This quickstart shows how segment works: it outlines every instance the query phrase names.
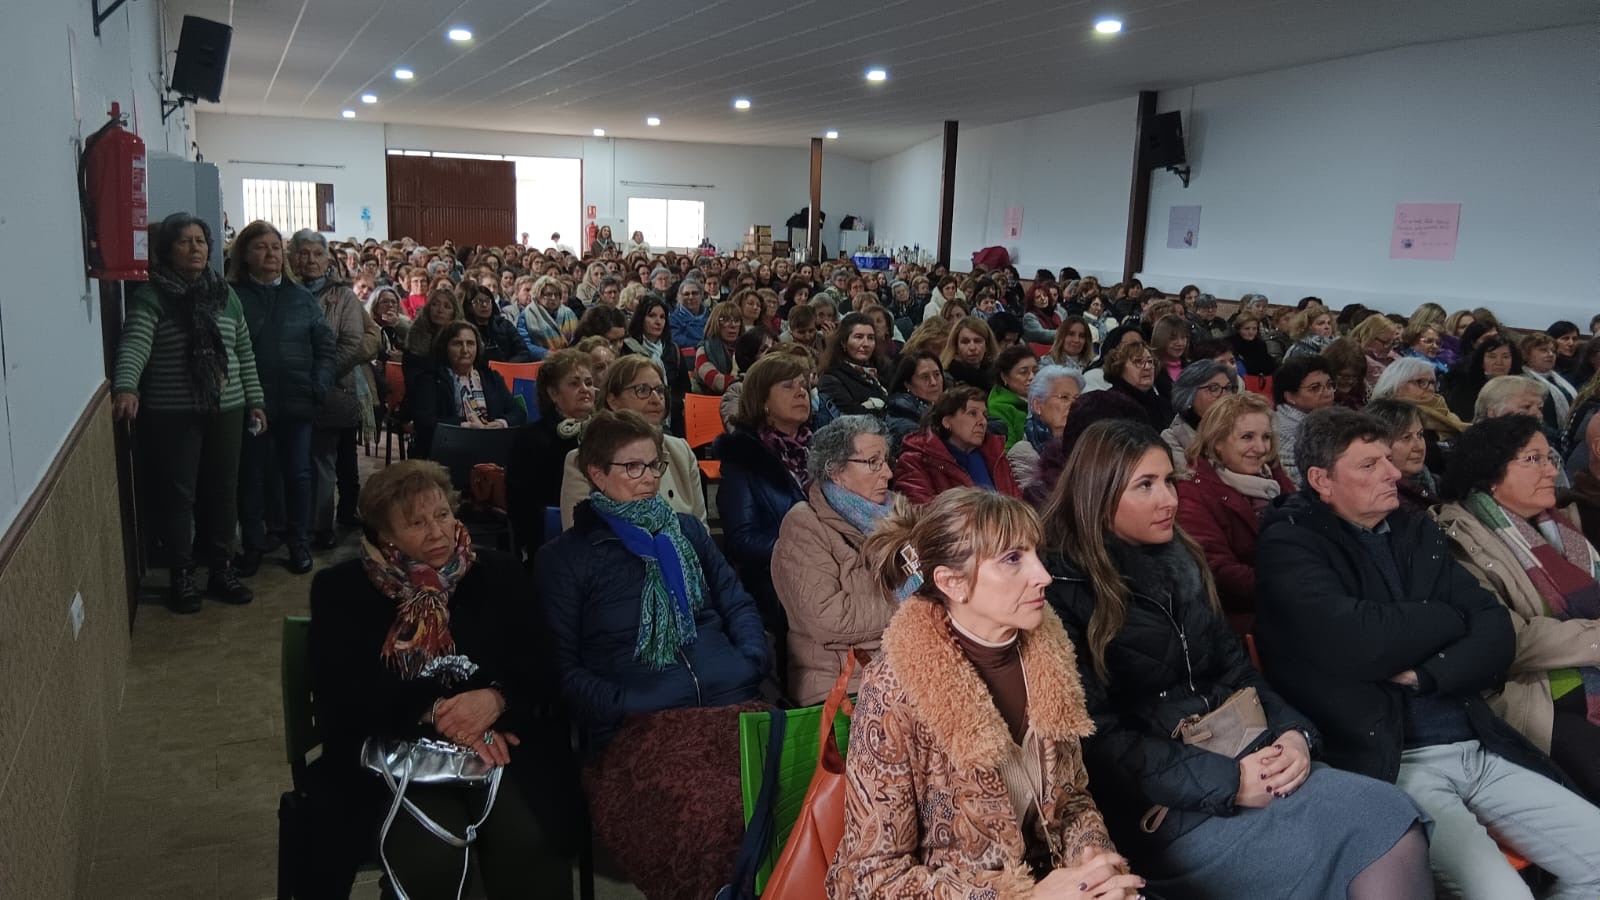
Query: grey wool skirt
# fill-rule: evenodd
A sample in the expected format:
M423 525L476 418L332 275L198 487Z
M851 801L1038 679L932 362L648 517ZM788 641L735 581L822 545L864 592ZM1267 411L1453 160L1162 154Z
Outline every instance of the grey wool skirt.
M1261 809L1244 809L1232 817L1214 817L1177 839L1150 863L1159 871L1143 872L1153 892L1166 900L1239 900L1243 898L1273 898L1277 900L1345 900L1352 878L1391 849L1415 822L1431 826L1430 820L1400 788L1374 779L1315 763L1311 774L1298 791Z

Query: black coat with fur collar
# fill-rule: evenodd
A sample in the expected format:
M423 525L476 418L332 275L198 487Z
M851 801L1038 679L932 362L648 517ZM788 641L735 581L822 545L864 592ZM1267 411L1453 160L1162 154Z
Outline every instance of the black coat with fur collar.
M1092 583L1075 562L1053 553L1044 562L1056 579L1046 594L1078 650L1077 663L1097 735L1084 742L1091 787L1117 846L1125 852L1160 849L1210 817L1236 814L1234 800L1240 788L1237 761L1184 743L1170 736L1183 718L1216 710L1236 691L1248 686L1258 690L1270 728L1246 753L1255 751L1288 730L1306 731L1315 750L1317 739L1314 725L1275 694L1250 663L1240 639L1204 597L1198 562L1179 544L1133 547L1112 542L1112 558L1132 589L1125 624L1105 650L1109 681L1096 674L1089 648L1088 629L1097 602ZM1153 835L1142 832L1138 820L1155 804L1169 807L1169 815Z

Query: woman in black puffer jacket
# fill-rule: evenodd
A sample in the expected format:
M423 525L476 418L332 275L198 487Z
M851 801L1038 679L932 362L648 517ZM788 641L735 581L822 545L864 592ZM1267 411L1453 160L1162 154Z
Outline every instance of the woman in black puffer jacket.
M1170 454L1157 432L1141 423L1115 419L1094 424L1079 439L1045 511L1046 564L1056 580L1046 594L1075 645L1089 712L1097 732L1083 743L1092 791L1117 847L1161 897L1389 898L1433 896L1422 816L1407 796L1393 785L1310 762L1320 740L1312 723L1268 688L1221 614L1214 584L1198 547L1175 527L1177 505ZM1249 738L1237 755L1224 755L1173 737L1181 721L1214 712L1247 687L1259 701L1239 700L1264 718L1265 730Z
M237 569L241 575L253 575L267 546L267 486L275 469L283 485L283 538L289 549L289 570L300 575L312 570L310 543L312 485L311 448L313 422L334 377L335 339L314 296L285 273L283 237L272 224L257 220L244 228L233 244L227 277L240 299L250 332L269 430L244 438L239 472L238 505L244 551Z

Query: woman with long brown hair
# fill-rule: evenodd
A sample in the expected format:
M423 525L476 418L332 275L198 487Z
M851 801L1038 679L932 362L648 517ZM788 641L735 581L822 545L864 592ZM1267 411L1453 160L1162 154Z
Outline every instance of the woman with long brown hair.
M1154 429L1121 419L1096 422L1078 440L1044 512L1045 561L1055 580L1046 593L1079 653L1078 668L1097 733L1083 742L1093 790L1114 841L1161 896L1324 898L1329 900L1432 897L1427 842L1416 807L1404 793L1379 781L1311 763L1318 738L1314 725L1280 698L1254 668L1220 611L1217 588L1201 550L1176 524L1178 501L1169 451ZM1237 735L1234 755L1174 738L1182 721L1217 711L1229 703L1247 714L1224 734Z

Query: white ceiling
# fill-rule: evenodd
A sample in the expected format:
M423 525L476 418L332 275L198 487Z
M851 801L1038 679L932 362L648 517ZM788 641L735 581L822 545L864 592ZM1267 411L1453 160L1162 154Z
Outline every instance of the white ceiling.
M880 158L935 135L944 119L981 125L1245 74L1414 44L1591 22L1593 0L1100 0L1058 3L1031 0L322 0L165 0L173 47L185 13L228 23L235 28L222 104L200 107L230 113L331 119L352 108L360 120L585 136L598 126L614 137L800 147L829 128L842 132L827 151L864 159ZM1104 13L1124 19L1125 32L1108 39L1090 27ZM873 85L862 77L869 65L887 68L889 81ZM454 43L444 33L457 25L474 31L471 43ZM391 74L400 65L415 70L415 81L399 82ZM736 96L751 97L753 109L733 110ZM375 106L358 102L364 91L379 95ZM646 115L661 116L661 127L646 127Z

